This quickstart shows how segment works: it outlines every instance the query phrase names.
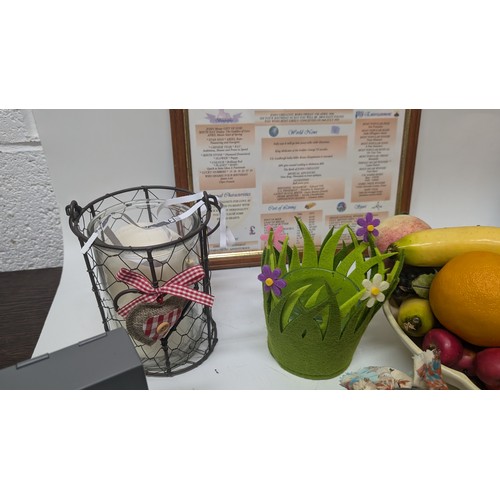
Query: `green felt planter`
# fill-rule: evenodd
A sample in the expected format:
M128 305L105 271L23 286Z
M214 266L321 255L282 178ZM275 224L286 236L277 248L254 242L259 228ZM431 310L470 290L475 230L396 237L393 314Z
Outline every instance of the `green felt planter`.
M268 337L268 345L270 352L282 368L300 377L314 379L328 379L341 374L347 369L368 323L362 316L366 309L366 305L355 298L360 296L359 288L348 278L336 272L315 268L298 269L286 275L286 279L289 285L285 288L279 301L270 312L267 323ZM353 303L347 310L341 310L342 304L351 299Z
M330 379L342 374L349 366L351 362L355 351L364 332L359 331L357 336L338 346L325 346L323 352L320 352L316 349L293 349L285 344L281 343L277 337L270 331L268 337L268 347L270 352L273 357L283 369L295 375L303 378L321 380L326 379Z
M358 240L353 230L346 224L328 233L319 249L315 245L310 232L301 220L296 218L304 242L301 254L296 246L288 247L288 236L284 239L281 250L274 248L274 235L271 230L262 257L262 271L258 278L263 284L263 305L267 329L267 339L269 351L282 368L298 376L313 379L328 379L338 376L348 368L362 336L375 313L392 294L397 284L404 256L394 252L380 254L371 237L366 242ZM350 235L351 242L339 244L344 230ZM390 267L386 268L389 257L393 260Z

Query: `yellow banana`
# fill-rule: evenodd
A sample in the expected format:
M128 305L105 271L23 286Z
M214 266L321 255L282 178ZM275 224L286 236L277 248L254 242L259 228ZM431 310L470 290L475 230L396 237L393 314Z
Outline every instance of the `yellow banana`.
M388 251L404 250L405 263L416 266L430 266L441 267L452 258L463 253L473 251L488 251L500 254L500 227L488 226L463 226L459 227L451 227L427 229L408 234L390 245Z

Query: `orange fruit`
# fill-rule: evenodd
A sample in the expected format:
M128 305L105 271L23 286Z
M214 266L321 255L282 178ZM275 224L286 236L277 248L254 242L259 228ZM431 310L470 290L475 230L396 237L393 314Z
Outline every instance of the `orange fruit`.
M432 281L429 293L429 302L434 315L443 326L471 344L488 347L495 346L500 346L500 254L484 251L471 251L457 256L448 261L438 272Z

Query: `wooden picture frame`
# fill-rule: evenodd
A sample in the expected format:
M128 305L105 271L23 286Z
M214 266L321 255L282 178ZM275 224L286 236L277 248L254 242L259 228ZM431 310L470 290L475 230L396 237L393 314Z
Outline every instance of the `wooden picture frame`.
M404 124L398 182L395 204L395 214L409 213L410 207L420 124L421 110L417 109L405 110ZM189 118L187 109L170 109L170 120L174 167L176 187L193 190L193 177L190 136L189 129ZM210 253L210 265L212 269L219 269L256 266L260 264L261 250L252 250L250 251L232 251L216 253Z

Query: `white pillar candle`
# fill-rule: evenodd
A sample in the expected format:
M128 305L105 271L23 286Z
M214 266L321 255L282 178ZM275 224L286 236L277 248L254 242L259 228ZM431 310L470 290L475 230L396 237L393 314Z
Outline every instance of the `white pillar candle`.
M126 251L105 251L101 252L102 259L99 263L103 273L104 282L107 288L107 292L112 300L121 292L130 288L127 284L116 280L116 276L121 268L127 268L142 274L153 283L154 279L147 252L142 250ZM166 226L148 228L137 225L129 224L117 228L114 234L121 246L127 247L140 248L173 242L180 238L178 234ZM155 275L160 286L194 263L195 253L189 258L189 248L181 241L179 244L166 247L152 252ZM138 296L131 293L122 296L117 303L121 307Z

